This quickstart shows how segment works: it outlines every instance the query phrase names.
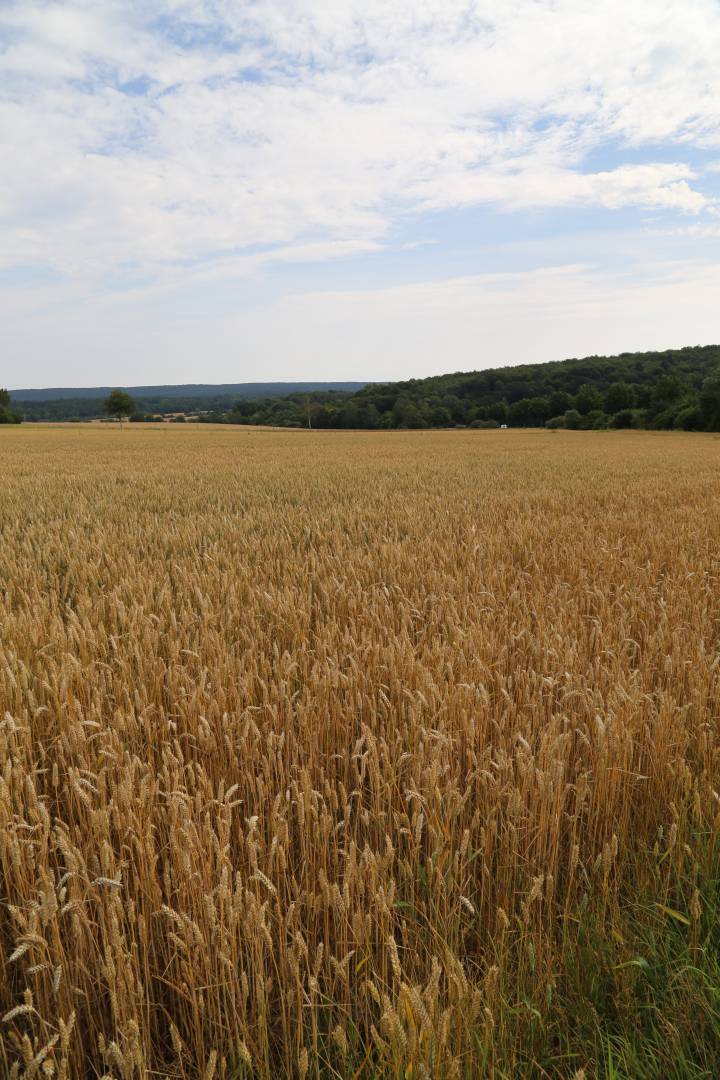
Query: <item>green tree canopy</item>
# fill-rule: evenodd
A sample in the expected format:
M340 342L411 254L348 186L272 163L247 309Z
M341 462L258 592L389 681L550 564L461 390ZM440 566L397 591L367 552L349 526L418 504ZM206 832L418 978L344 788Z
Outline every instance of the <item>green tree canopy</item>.
M105 410L109 416L113 416L121 421L123 417L130 417L135 410L135 403L132 397L127 392L117 389L112 391L104 403Z
M590 412L601 408L602 404L602 398L597 388L590 384L586 383L581 386L576 395L574 405L581 415L586 415Z
M621 410L630 409L634 403L634 396L632 387L625 383L621 382L614 382L607 389L604 396L604 408L606 412L610 414L615 413Z
M11 407L11 401L10 394L6 389L0 388L0 424L17 424L21 422L20 416Z
M703 382L700 394L700 409L704 423L709 430L720 430L720 369L706 378Z

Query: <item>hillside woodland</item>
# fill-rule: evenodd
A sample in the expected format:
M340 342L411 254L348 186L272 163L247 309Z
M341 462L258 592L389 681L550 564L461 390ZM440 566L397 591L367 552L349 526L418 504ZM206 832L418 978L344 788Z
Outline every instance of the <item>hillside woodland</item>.
M350 395L298 395L261 401L238 401L227 415L210 414L205 418L243 424L302 425L320 428L364 428L368 429L474 427L539 427L588 429L625 428L720 430L720 345L643 353L626 353L612 357L593 356L550 363L500 368L385 384L371 384Z

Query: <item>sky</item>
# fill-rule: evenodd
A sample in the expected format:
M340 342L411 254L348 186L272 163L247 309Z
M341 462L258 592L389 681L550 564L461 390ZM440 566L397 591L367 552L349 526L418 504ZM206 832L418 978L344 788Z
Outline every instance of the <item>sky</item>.
M720 0L149 0L0 0L0 386L23 387L326 379L388 380L575 356L719 342L720 330Z

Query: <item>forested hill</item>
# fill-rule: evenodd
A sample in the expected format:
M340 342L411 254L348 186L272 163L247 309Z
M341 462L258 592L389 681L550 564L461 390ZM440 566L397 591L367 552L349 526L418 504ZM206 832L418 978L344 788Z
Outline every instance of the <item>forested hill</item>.
M415 428L465 426L558 427L581 428L627 427L676 428L691 430L720 430L720 345L691 347L661 352L625 353L613 357L598 356L445 375L388 384L371 384L356 393L328 399L327 395L291 396L283 401L239 402L224 420L247 424L311 425L320 428Z

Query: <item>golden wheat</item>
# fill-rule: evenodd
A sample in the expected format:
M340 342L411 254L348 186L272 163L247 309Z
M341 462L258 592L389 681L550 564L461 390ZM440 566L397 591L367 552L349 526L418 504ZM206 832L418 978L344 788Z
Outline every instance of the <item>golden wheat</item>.
M701 873L697 835L719 835L720 441L708 436L641 433L332 433L138 427L27 428L0 432L0 1067L13 1077L318 1077L519 1075L524 1060L522 999L542 1013L566 967L582 912L611 935L630 892L651 885L659 905L697 926L702 907L697 889L687 911L675 911L676 875ZM584 1060L575 1060L565 1074L583 1076Z

